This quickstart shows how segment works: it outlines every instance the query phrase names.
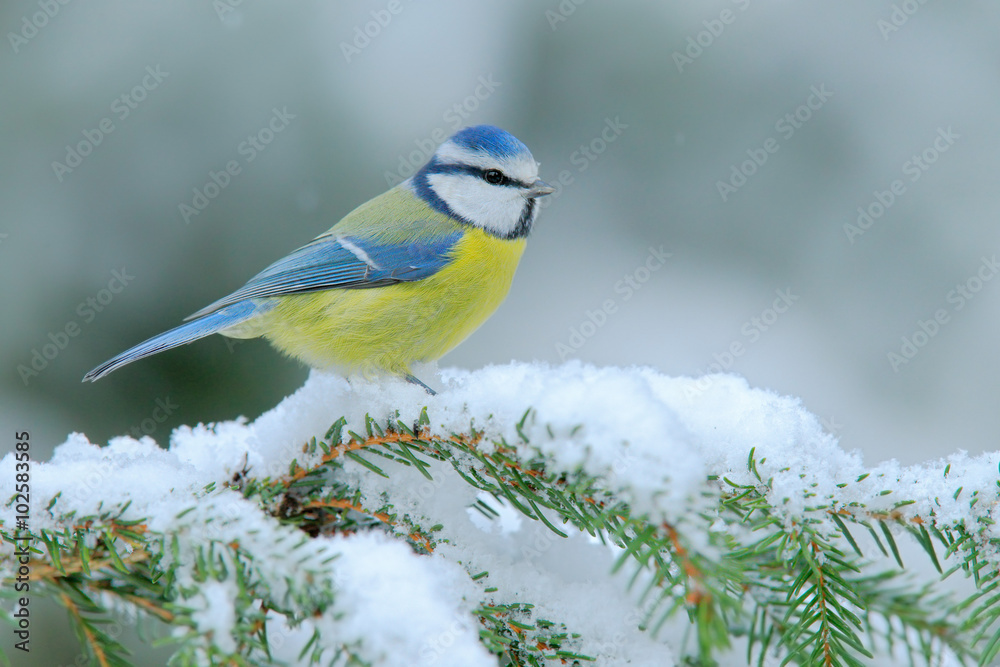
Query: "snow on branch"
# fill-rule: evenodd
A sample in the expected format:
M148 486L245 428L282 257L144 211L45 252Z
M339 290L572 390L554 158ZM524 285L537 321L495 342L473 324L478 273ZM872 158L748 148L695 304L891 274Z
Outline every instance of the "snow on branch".
M525 363L443 373L444 391L432 398L411 384L354 382L314 372L303 387L257 419L178 428L165 451L149 438L118 437L102 448L73 433L48 462L30 463L30 519L19 527L16 452L0 460L1 614L16 622L20 596L12 584L27 573L31 596L51 596L66 609L95 665L129 664L130 657L102 622L122 608L169 626L177 664L543 665L547 664L670 665L692 656L707 663L737 649L752 664L786 660L798 664L871 664L872 655L926 664L994 658L1000 646L999 607L989 593L998 585L996 507L1000 452L903 467L892 461L867 469L857 453L846 452L796 400L750 387L739 377L670 378L649 369L598 368L572 363L557 367ZM936 575L921 581L904 569L904 558L921 552L942 575L960 571L975 582L973 595L955 600Z

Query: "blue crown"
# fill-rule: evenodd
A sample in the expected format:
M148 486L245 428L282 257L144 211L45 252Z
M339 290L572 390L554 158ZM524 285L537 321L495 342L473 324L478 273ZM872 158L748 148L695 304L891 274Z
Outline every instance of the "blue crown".
M502 158L508 158L520 155L530 155L528 148L519 140L509 133L497 127L490 125L479 125L462 129L451 137L452 141L462 147L473 151L487 154Z

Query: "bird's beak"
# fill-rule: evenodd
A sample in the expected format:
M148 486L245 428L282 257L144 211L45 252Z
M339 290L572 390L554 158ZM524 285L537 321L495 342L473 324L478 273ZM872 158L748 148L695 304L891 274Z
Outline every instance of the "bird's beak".
M531 185L528 190L524 193L527 198L534 198L550 194L555 192L555 188L549 185L540 179L536 179Z

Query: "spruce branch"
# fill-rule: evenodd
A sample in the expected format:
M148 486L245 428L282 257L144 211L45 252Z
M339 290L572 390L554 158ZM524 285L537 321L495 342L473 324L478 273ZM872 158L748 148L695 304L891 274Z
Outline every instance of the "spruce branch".
M994 498L968 493L969 506L979 513L974 524L924 512L908 497L882 506L880 499L903 495L896 489L876 493L868 503L802 489L805 506L791 510L753 448L748 452L745 469L708 477L688 507L639 511L631 489L581 465L560 465L544 445L557 437L553 428L538 428L538 415L529 409L514 426L511 440L474 424L449 434L435 432L426 408L414 422L394 416L381 422L368 416L353 431L342 417L321 437L306 441L277 476L260 475L246 462L228 478L203 486L165 532L125 503L83 516L61 512L57 496L47 507L57 526L31 533L31 582L66 609L83 647L98 665L128 665L128 652L102 628L113 600L174 629L175 664L277 664L275 627L312 630L298 657L304 664L368 664L357 642L324 634L312 621L327 617L337 601L337 554L312 550L317 541L375 531L406 544L415 555L426 556L463 539L421 505L402 505L390 486L371 485L372 480L436 480L448 469L467 487L550 532L557 541L579 532L614 548L618 555L610 575L621 570L643 611L634 623L655 638L669 622L689 625L694 645L684 651L692 663L712 665L740 638L746 642L748 664L764 665L769 656L796 665L865 665L877 654L905 654L912 664L935 665L945 654L987 665L1000 651L1000 541L992 535ZM462 562L480 597L470 617L478 625L480 643L503 665L538 665L597 661L583 649L585 637L565 619L541 617L531 602L508 598L474 562ZM233 519L217 512L223 501L261 513L304 577L279 581L262 556L257 536L228 527ZM976 593L956 602L935 582L916 582L904 567L902 540L916 544L943 578L961 571L975 583ZM235 617L231 626L214 628L205 590L218 590ZM470 505L489 520L499 514L492 504L479 499ZM12 545L15 535L0 525L3 540Z

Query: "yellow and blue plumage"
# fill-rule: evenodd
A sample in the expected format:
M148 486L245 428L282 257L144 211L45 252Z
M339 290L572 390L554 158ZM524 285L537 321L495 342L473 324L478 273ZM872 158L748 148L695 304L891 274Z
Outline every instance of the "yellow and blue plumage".
M448 139L413 177L355 209L325 233L262 271L243 287L187 318L189 322L137 345L88 372L84 380L97 380L125 364L215 333L237 338L265 337L279 350L312 366L366 374L384 372L399 375L432 391L411 374L411 363L436 360L460 343L490 316L506 296L537 212L536 199L554 191L538 178L537 164L524 144L502 129L486 125L466 128Z

